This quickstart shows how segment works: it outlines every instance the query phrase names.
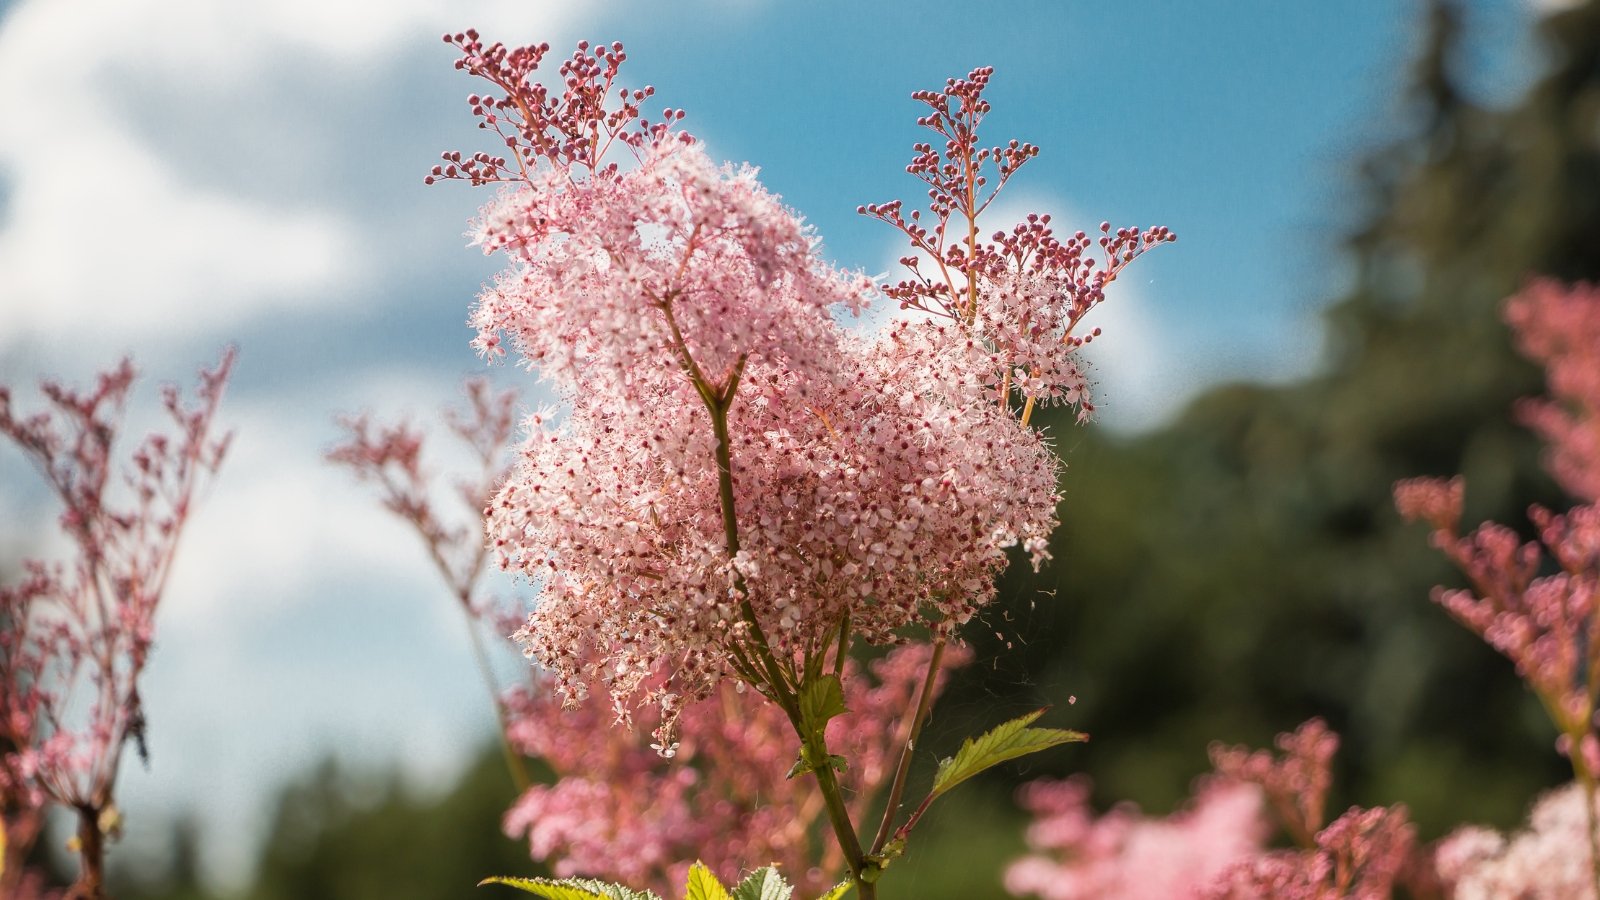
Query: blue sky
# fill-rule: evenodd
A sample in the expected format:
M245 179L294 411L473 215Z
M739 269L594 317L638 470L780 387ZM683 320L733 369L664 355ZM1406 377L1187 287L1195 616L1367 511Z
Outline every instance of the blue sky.
M854 215L859 203L918 195L903 167L918 133L909 94L980 65L995 65L989 137L1027 139L1044 149L1010 187L1002 212L1050 211L1062 224L1168 224L1181 240L1140 261L1101 312L1100 386L1106 425L1129 430L1158 422L1197 389L1222 378L1293 378L1314 368L1320 343L1316 311L1341 290L1340 227L1355 217L1350 160L1404 124L1396 79L1418 37L1417 3L1285 3L1279 0L937 4L698 0L671 4L466 1L294 0L238 6L192 0L13 0L0 10L0 383L28 384L44 373L79 379L131 352L153 378L185 378L229 340L243 352L224 418L239 430L237 448L186 538L146 687L154 755L151 769L127 768L124 795L132 836L116 853L137 857L157 820L187 806L203 813L214 875L237 880L273 789L331 748L354 759L401 762L420 786L443 784L491 727L458 619L407 534L319 456L335 439L331 416L354 408L425 417L478 368L464 323L473 295L495 266L464 246L465 223L486 195L455 184L425 188L420 179L443 148L477 149L464 97L473 90L437 34L475 24L489 37L567 47L581 37L627 43L629 83L652 83L718 157L761 166L765 182L814 223L838 264L881 273L901 252L888 228ZM1533 4L1517 0L1470 3L1468 69L1484 99L1513 97L1537 68ZM16 454L0 450L0 560L54 548L36 536L53 513Z

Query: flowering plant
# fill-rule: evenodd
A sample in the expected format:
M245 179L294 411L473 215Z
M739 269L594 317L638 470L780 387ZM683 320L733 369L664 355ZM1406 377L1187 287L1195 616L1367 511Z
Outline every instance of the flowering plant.
M1507 302L1504 313L1524 354L1545 366L1550 399L1523 400L1518 414L1547 441L1546 467L1560 486L1583 503L1562 514L1535 505L1529 512L1538 540L1524 543L1510 527L1490 522L1465 535L1459 532L1465 488L1463 479L1411 479L1394 486L1395 503L1403 516L1432 526L1432 543L1451 559L1471 581L1471 589L1434 589L1434 601L1514 663L1518 674L1533 691L1558 731L1557 750L1568 758L1584 798L1590 876L1583 892L1600 897L1600 655L1600 287L1537 280Z
M1522 831L1509 837L1479 826L1464 826L1430 848L1418 848L1403 806L1352 810L1323 827L1336 736L1316 719L1277 740L1282 755L1212 747L1215 775L1200 782L1192 806L1164 820L1146 820L1125 806L1097 818L1089 808L1086 781L1034 782L1019 797L1036 818L1028 834L1033 853L1011 865L1006 882L1012 893L1061 900L1085 897L1301 898L1388 897L1402 883L1413 897L1600 897L1600 605L1600 363L1600 289L1539 280L1506 302L1505 315L1524 354L1545 366L1550 398L1522 401L1518 414L1550 443L1545 464L1558 483L1583 503L1563 514L1531 508L1538 540L1524 543L1512 529L1492 522L1460 534L1465 487L1461 479L1412 478L1394 485L1395 502L1402 516L1431 525L1433 543L1463 570L1471 589L1434 589L1434 600L1513 662L1558 729L1556 748L1570 760L1576 781L1537 800ZM1277 852L1265 848L1264 810L1270 808L1299 849Z
M989 68L916 95L943 147L920 143L908 171L928 185L929 209L904 214L900 201L860 208L904 232L913 248L906 279L882 289L912 315L871 336L844 329L835 316L856 314L871 302L872 284L821 261L813 234L757 181L755 170L714 165L669 107L654 124L641 111L655 91L619 85L623 46L579 44L550 87L535 79L549 45L509 48L467 32L444 37L462 53L455 66L490 83L492 91L467 98L480 127L499 136L503 151L447 154L429 177L503 186L474 231L484 251L505 253L511 265L481 297L473 317L480 351L497 358L512 348L558 390L565 411L536 411L519 462L488 508L489 536L500 564L539 585L540 603L516 636L574 704L600 691L620 721L654 709L657 745L669 755L677 747L684 710L731 684L759 694L779 712L800 745L792 776L813 775L854 886L865 898L931 801L984 767L1084 736L1031 725L1038 714L1010 722L969 743L940 769L931 794L896 828L911 756L947 651L959 628L994 597L994 578L1017 546L1040 566L1056 519L1058 460L1030 419L1037 403L1064 402L1092 411L1079 347L1095 335L1079 325L1126 263L1172 236L1168 230L1103 229L1097 242L1081 232L1059 238L1042 215L982 240L980 217L1012 175L1038 152L1030 144L982 145ZM853 643L895 644L924 629L932 645L915 705L908 702L885 814L870 843L859 834L837 777L849 763L830 748L828 723L846 713Z
M137 685L153 644L155 614L173 564L178 542L200 487L221 465L231 436L215 437L213 421L235 358L230 348L213 369L201 371L195 402L187 404L175 385L164 385L161 400L175 430L150 435L135 449L126 468L119 472L113 450L136 372L130 360L99 376L92 391L78 391L50 381L42 386L53 410L25 416L14 408L10 390L0 385L0 430L35 463L64 508L59 521L74 553L64 565L30 560L20 584L0 588L0 815L0 897L26 896L42 888L22 866L38 836L48 804L58 804L76 817L80 873L68 897L89 899L103 897L105 843L121 830L114 792L123 749L130 740L145 758L145 719Z

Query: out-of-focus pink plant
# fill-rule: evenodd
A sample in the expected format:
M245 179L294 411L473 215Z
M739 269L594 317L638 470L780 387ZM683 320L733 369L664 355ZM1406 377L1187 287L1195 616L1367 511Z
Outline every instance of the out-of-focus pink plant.
M639 734L613 727L606 714L590 705L566 710L549 690L518 690L511 695L511 740L522 753L547 761L559 779L554 784L532 786L506 816L506 832L529 839L533 857L551 863L557 876L588 875L648 888L666 896L683 880L690 862L698 858L726 880L764 864L776 864L803 896L816 896L838 882L846 863L837 845L818 840L825 813L821 799L802 779L785 777L794 760L793 730L782 711L753 692L724 684L710 700L685 707L679 721L678 741L668 761ZM829 722L827 740L850 764L839 776L851 815L859 819L880 796L896 761L895 721L915 699L932 651L928 644L913 644L898 648L867 666L872 677L864 679L853 661L846 662L846 713ZM971 656L964 646L949 649L945 669L965 664ZM935 694L945 685L941 674Z
M657 745L671 747L685 707L737 682L772 701L801 742L802 773L814 773L858 892L871 900L877 875L919 815L894 830L912 750L929 705L948 639L994 596L994 578L1017 545L1039 566L1056 520L1058 460L1029 420L1036 399L1086 402L1075 327L1122 265L1171 236L1165 229L1102 231L1103 270L1085 260L1086 236L1059 240L1040 216L984 242L978 216L1034 149L1020 144L986 149L978 136L990 68L916 95L945 147L919 146L909 171L930 185L930 233L896 204L871 209L937 258L938 277L912 272L923 293L895 295L926 314L867 336L846 331L833 316L866 307L873 286L822 261L815 235L758 182L753 169L713 165L670 108L653 124L641 112L654 91L621 86L622 44L579 45L550 87L535 78L549 45L509 48L468 32L444 37L462 53L455 66L491 84L490 93L467 98L480 127L500 136L495 153L447 153L429 177L505 185L478 221L477 243L511 263L475 309L479 350L494 358L511 346L559 390L567 410L560 423L537 414L521 460L489 508L489 532L500 563L537 583L541 601L517 637L574 702L602 690L624 723L641 707L658 713ZM863 847L838 784L826 724L843 711L850 642L897 643L907 628L929 628L934 642L922 688L906 715L886 814L872 844ZM1018 725L1005 735L1008 752L1082 737ZM971 775L960 765L928 798Z
M1217 744L1208 749L1215 770L1224 777L1256 785L1262 790L1276 815L1297 845L1308 848L1324 822L1326 800L1332 781L1331 764L1338 747L1338 738L1321 719L1312 719L1301 725L1296 731L1279 735L1275 742L1278 752Z
M27 416L14 408L10 390L0 386L0 430L35 463L62 504L61 528L72 544L73 555L63 563L28 562L22 583L0 589L0 797L3 804L6 849L0 896L20 895L26 874L21 865L37 836L46 804L59 804L76 816L81 869L68 897L102 897L105 844L121 827L113 793L124 746L131 739L143 757L145 719L137 685L154 640L154 616L172 568L179 539L202 483L218 469L230 438L214 434L214 419L235 358L230 348L214 368L202 371L193 401L186 402L175 385L163 386L162 401L174 429L148 436L120 467L113 452L136 370L128 360L100 376L91 390L80 392L49 381L41 388L52 409Z
M1005 873L1005 888L1015 896L1034 896L1048 900L1192 900L1201 896L1201 890L1230 866L1259 852L1270 831L1259 786L1222 778L1202 779L1190 806L1166 818L1146 818L1131 804L1123 804L1098 817L1090 804L1091 785L1086 778L1076 777L1062 781L1039 780L1023 786L1018 795L1019 802L1034 818L1026 835L1031 854L1010 864Z
M1382 900L1389 897L1409 865L1416 837L1403 804L1381 809L1353 807L1324 828L1326 800L1331 784L1331 765L1339 739L1320 719L1309 720L1291 733L1280 734L1275 741L1279 753L1213 744L1209 754L1218 773L1259 787L1298 849L1262 852L1231 867L1211 885L1205 896L1219 900Z
M1097 817L1089 804L1089 783L1082 779L1037 782L1023 787L1018 800L1036 817L1027 834L1032 854L1013 863L1005 876L1010 893L1053 900L1200 900L1320 900L1388 898L1410 862L1414 836L1403 807L1352 809L1324 828L1324 810L1331 781L1330 765L1339 741L1322 721L1314 719L1275 739L1278 752L1214 745L1210 753L1216 772L1198 782L1196 798L1184 809L1165 819L1149 819L1127 804ZM1273 850L1265 844L1274 830L1274 817L1297 845L1295 849Z
M1567 491L1585 502L1560 515L1535 505L1529 512L1538 540L1524 543L1512 528L1487 522L1468 534L1460 531L1464 486L1462 479L1415 479L1399 482L1394 490L1397 509L1408 519L1424 521L1433 528L1432 542L1461 569L1473 586L1469 589L1434 589L1434 600L1515 664L1517 672L1539 698L1558 732L1557 749L1568 757L1587 800L1592 889L1600 892L1600 818L1594 814L1600 770L1600 579L1600 288L1539 280L1506 302L1505 316L1523 353L1546 368L1549 399L1523 401L1520 416L1547 440L1546 468Z
M476 473L455 482L453 494L460 504L454 513L439 510L437 477L423 462L426 439L424 430L407 422L384 423L367 414L340 417L346 439L325 455L331 463L348 467L359 480L376 485L385 508L412 527L421 539L431 561L464 614L474 658L493 704L508 770L518 791L530 785L526 767L506 738L507 713L482 634L485 625L499 629L503 615L479 589L489 555L483 533L483 510L507 474L518 394L515 390L495 391L485 379L473 378L464 383L467 406L442 411L448 427L471 451Z

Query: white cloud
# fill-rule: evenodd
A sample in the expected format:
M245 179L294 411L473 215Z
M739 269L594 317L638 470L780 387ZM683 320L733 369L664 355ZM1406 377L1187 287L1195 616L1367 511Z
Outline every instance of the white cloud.
M225 401L222 419L235 435L223 467L190 524L164 607L166 627L207 629L219 619L241 615L232 598L256 585L272 584L271 606L318 602L318 592L339 579L358 581L374 573L432 587L437 578L414 533L379 505L374 485L357 483L348 470L324 462L323 455L341 436L331 420L336 411L371 410L379 421L411 420L430 434L424 461L447 488L449 472L470 472L465 454L439 419L441 408L460 405L457 385L446 379L429 379L422 373L375 370L334 386L319 398L315 413L308 416L300 398L263 397L253 402ZM442 498L441 513L454 513L453 495ZM278 614L276 609L250 611L250 617Z
M382 64L407 48L436 45L440 32L474 21L505 34L545 36L571 15L571 6L491 0L456 5L417 0L283 0L269 3L220 4L203 0L24 0L0 20L0 297L0 347L44 339L97 347L219 333L265 311L314 308L349 292L362 273L361 229L312 189L265 198L242 188L253 173L228 171L231 159L189 159L151 145L149 130L220 136L271 134L277 152L293 150L298 137L293 108L277 111L247 101L276 79L320 77L342 100L360 75L381 91ZM160 122L129 120L149 110L159 111ZM226 174L208 179L195 178L193 167ZM338 152L372 152L356 145Z

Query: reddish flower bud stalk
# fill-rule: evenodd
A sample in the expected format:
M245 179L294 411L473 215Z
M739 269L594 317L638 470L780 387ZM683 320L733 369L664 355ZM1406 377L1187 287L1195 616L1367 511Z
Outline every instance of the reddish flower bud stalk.
M1597 785L1600 781L1600 288L1538 280L1507 301L1505 315L1523 353L1546 368L1549 399L1524 401L1519 407L1520 417L1547 440L1546 466L1559 484L1584 503L1559 515L1536 505L1528 513L1537 530L1538 541L1524 543L1509 527L1490 522L1463 536L1459 531L1464 489L1462 479L1411 479L1395 485L1396 508L1408 519L1425 521L1433 528L1432 543L1459 567L1472 584L1471 590L1434 589L1433 600L1513 662L1519 675L1537 695L1558 732L1557 750L1567 757L1586 796L1593 891L1600 897L1600 815L1596 814Z
M5 814L6 866L0 881L0 895L12 896L27 876L20 864L38 833L42 809L51 802L73 811L78 820L79 876L68 897L102 898L105 841L116 836L121 822L113 797L123 747L130 739L145 756L144 716L137 685L153 641L154 619L196 492L220 467L230 436L213 437L213 421L236 356L229 348L214 369L202 371L193 404L185 403L176 386L163 386L162 402L175 428L148 436L119 472L112 453L135 372L129 360L99 377L93 389L82 393L48 381L42 390L54 409L25 417L14 409L10 390L0 386L0 430L30 456L62 503L61 527L75 550L67 563L27 562L27 578L0 591L0 806Z
M474 659L491 699L508 772L517 790L526 790L530 783L527 767L507 738L508 717L481 633L485 617L498 624L479 588L489 553L483 535L482 511L507 475L517 391L494 391L486 379L469 379L463 387L469 404L465 409L448 408L442 413L451 431L471 449L478 469L474 477L453 485L467 524L452 526L436 507L433 477L422 465L425 433L407 423L384 424L365 414L340 418L347 440L328 452L327 461L348 467L358 480L376 484L384 506L416 531L439 574L464 613Z
M930 689L948 641L994 594L994 579L1017 544L1041 565L1055 521L1057 459L1028 421L1034 401L1066 400L1089 412L1074 328L1123 264L1170 235L1164 230L1104 232L1105 269L1083 260L1087 237L1058 242L1039 216L990 244L978 242L978 215L1034 148L978 149L988 69L919 97L936 111L923 123L949 139L945 155L922 148L910 171L930 182L935 217L967 229L960 241L902 228L936 253L946 287L889 292L926 315L868 336L846 331L834 316L866 307L872 285L819 259L815 236L745 169L714 165L692 138L672 128L684 115L669 108L656 125L641 117L652 90L619 87L622 45L579 46L549 88L532 79L549 47L486 46L469 31L444 38L463 53L456 66L493 84L495 93L467 98L482 127L497 133L510 155L449 153L429 177L508 185L483 211L476 241L511 262L472 317L484 355L503 357L507 337L526 363L557 386L568 408L560 426L536 415L521 460L489 508L489 534L501 566L527 575L541 590L540 604L517 637L574 703L600 688L624 722L643 706L659 710L658 745L671 747L685 707L736 681L775 703L797 735L860 895L871 900L883 859L862 847L837 778L817 697L831 652L837 673L853 639L892 644L906 627L931 627ZM929 703L908 708L902 752L910 753ZM887 815L895 816L907 766L901 764ZM1020 415L1009 403L1013 383L1025 399ZM982 167L999 167L994 190Z

